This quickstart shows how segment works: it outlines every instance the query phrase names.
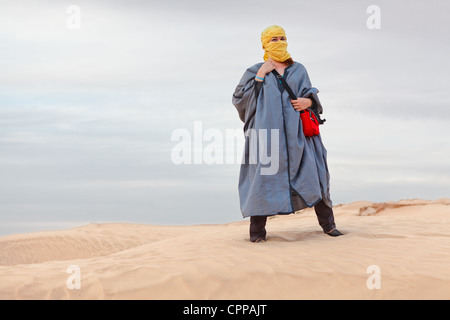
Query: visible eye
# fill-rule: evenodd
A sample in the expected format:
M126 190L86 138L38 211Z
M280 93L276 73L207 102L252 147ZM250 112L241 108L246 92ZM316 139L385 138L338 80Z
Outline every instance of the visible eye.
M269 41L272 42L285 41L287 40L286 37L274 37Z

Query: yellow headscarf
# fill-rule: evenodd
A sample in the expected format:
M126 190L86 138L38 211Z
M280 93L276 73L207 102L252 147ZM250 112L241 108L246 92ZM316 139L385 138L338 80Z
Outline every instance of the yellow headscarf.
M266 61L270 58L274 60L274 61L283 62L291 58L290 54L287 51L287 41L269 42L274 37L286 37L286 33L282 27L275 25L271 25L264 30L261 34L262 47L265 51L264 56L264 60Z

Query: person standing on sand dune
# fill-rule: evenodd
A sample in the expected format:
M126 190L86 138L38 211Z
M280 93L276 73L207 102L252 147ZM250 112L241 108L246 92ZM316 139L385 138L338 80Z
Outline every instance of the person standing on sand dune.
M289 214L308 207L314 207L320 225L325 233L334 237L344 235L336 229L329 187L330 178L327 163L327 152L322 142L320 134L311 137L304 135L299 113L309 107L321 115L323 109L317 95L319 91L311 85L307 71L301 63L294 62L287 50L287 39L284 29L272 24L261 33L261 40L264 51L264 63L258 63L247 69L236 88L232 101L238 112L240 118L244 123L245 141L244 156L240 171L239 186L240 208L244 218L250 217L250 241L263 243L266 239L266 217L281 214ZM277 172L267 171L266 163L261 160L261 155L255 155L255 150L265 150L267 155L275 155ZM282 76L296 96L297 100L292 100L273 70ZM268 138L274 141L263 141L262 137ZM255 142L259 147L255 148Z

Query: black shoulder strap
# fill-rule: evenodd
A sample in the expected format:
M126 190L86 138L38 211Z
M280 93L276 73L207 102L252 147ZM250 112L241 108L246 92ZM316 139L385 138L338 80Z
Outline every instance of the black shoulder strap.
M283 76L279 74L276 70L273 70L272 72L276 77L277 79L281 81L282 84L287 91L289 95L292 100L297 100L297 98L296 96L291 89L284 78L283 77Z

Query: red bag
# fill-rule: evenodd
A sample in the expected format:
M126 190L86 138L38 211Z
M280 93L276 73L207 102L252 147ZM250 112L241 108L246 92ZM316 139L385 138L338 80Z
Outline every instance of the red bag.
M319 122L314 112L313 113L310 109L306 109L300 113L300 117L302 122L303 130L305 136L308 137L319 135L320 131L319 130Z

